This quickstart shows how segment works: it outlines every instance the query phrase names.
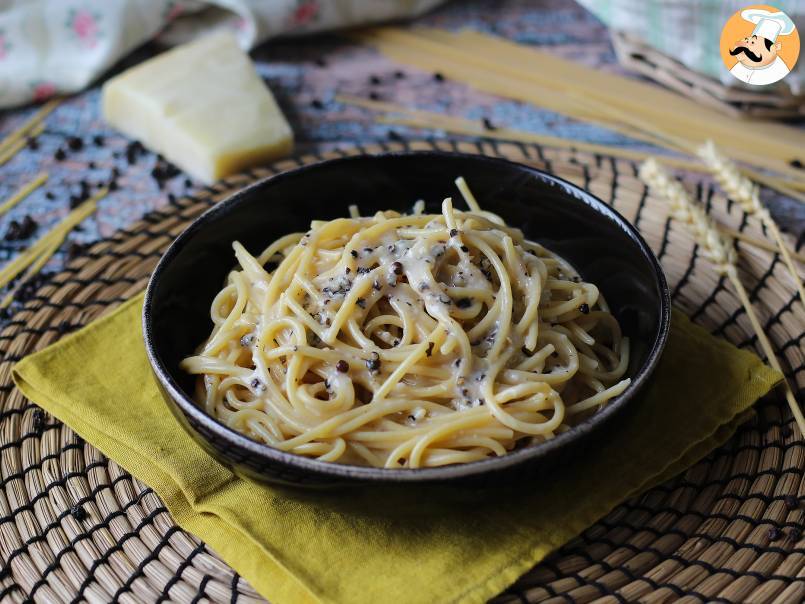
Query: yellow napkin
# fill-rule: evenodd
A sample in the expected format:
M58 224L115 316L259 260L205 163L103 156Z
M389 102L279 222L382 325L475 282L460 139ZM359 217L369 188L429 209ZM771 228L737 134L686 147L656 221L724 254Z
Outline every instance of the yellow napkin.
M505 589L521 574L629 496L678 473L726 440L749 413L750 406L782 377L751 354L714 338L676 312L668 346L652 383L605 443L586 457L516 491L469 494L464 504L459 493L436 491L410 494L387 489L341 490L323 493L266 486L239 478L206 454L180 427L157 392L144 351L140 325L141 296L101 320L18 363L14 378L22 392L159 493L178 524L205 541L273 604L304 602L363 603L394 602L481 602Z

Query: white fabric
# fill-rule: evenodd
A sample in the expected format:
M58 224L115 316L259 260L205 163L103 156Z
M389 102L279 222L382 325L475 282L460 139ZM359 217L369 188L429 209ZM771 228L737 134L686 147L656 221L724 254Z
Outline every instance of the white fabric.
M789 69L783 60L778 56L775 61L767 66L759 68L747 68L740 62L735 65L730 71L735 77L746 83L753 85L767 85L778 81L784 77L789 73Z
M745 20L757 24L752 34L766 38L774 42L778 35L788 35L792 33L794 29L794 23L784 12L773 12L763 9L748 9L741 12L741 17Z
M781 22L771 19L761 19L757 24L753 31L753 35L767 39L773 42L775 41L782 28Z
M154 38L167 44L182 42L215 30L226 29L234 32L243 48L248 49L267 39L280 35L295 35L418 15L446 0L70 0L0 0L0 108L14 106L62 93L71 93L82 89L135 48Z

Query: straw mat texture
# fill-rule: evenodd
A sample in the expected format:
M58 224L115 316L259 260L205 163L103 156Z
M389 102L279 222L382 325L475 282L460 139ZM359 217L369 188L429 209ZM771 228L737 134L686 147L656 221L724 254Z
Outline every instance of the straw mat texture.
M0 333L0 602L46 601L51 602L261 602L255 591L202 543L176 526L155 494L18 393L11 382L11 368L16 360L107 312L142 289L165 247L201 212L257 178L328 157L365 152L435 148L506 157L547 169L589 190L611 204L638 227L661 260L673 291L674 303L710 331L761 355L747 318L728 282L716 275L684 228L669 218L666 205L645 190L633 163L605 157L526 145L437 141L370 145L322 155L307 155L222 181L145 218L136 225L92 246L60 273L49 278ZM800 531L805 513L805 445L782 398L776 395L757 403L757 418L740 429L732 440L681 476L622 505L533 570L498 598L497 602L602 602L647 601L793 602L805 600L805 540ZM792 281L778 255L739 243L741 275L801 401L805 383L804 318ZM759 239L765 238L758 222L706 183L690 181L689 186L721 223Z

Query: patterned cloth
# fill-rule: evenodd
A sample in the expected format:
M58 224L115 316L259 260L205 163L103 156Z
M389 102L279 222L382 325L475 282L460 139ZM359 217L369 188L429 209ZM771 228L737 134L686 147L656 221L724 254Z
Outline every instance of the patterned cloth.
M228 29L235 32L242 47L248 49L267 39L280 35L295 35L421 14L445 0L270 0L0 0L0 107L10 107L33 101L41 101L56 94L77 92L82 89L133 49L152 39L168 44L176 44L217 29Z
M719 48L721 33L724 25L733 13L754 3L746 0L577 0L612 29L632 34L662 53L675 59L692 70L715 79L728 86L746 86L728 73L721 59ZM781 0L772 4L784 12L794 21L799 31L805 30L805 0ZM801 56L793 71L777 85L787 87L795 94L805 93L805 61Z

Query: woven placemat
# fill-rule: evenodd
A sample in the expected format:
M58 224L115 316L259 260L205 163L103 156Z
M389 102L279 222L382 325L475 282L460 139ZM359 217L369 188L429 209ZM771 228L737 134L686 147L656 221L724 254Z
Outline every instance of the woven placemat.
M589 154L547 149L532 145L435 141L373 145L318 155L307 155L222 181L145 218L134 226L94 245L46 283L0 333L0 561L0 601L95 602L142 602L262 602L257 593L201 542L177 527L155 493L23 397L11 383L11 368L15 361L102 315L142 289L163 250L200 212L259 177L334 156L409 149L440 149L507 157L551 171L584 187L611 204L638 227L661 260L673 292L674 303L706 328L742 347L756 348L749 323L729 284L715 274L685 229L669 218L666 204L652 196L637 178L635 163ZM757 404L757 418L740 429L732 440L678 478L625 503L546 560L498 598L500 602L575 601L656 601L791 602L805 599L805 541L798 532L803 520L805 446L784 402L775 395ZM805 319L790 278L777 255L739 243L741 275L789 376L801 393L805 382L802 330ZM691 183L697 196L722 224L761 239L765 237L757 221L705 183Z

